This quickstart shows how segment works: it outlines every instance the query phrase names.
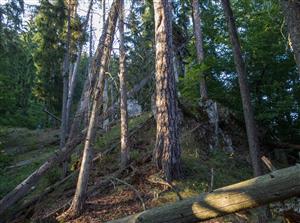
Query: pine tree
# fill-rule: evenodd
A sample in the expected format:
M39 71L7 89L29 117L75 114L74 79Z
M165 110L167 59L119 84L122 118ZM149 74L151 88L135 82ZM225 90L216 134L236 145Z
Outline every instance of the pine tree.
M173 61L172 35L171 8L169 1L159 0L153 1L155 18L155 31L156 53L156 120L157 124L156 131L156 143L154 153L154 157L157 167L163 171L165 178L169 181L181 177L181 162L180 158L181 152L179 140L178 121L178 110L177 105L175 79L172 61Z

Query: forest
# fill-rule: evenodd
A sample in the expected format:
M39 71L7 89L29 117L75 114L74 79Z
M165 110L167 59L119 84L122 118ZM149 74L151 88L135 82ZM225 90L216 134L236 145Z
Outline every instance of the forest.
M96 222L125 223L145 222L271 223L300 223L300 0L0 0L0 223L49 222L92 223Z

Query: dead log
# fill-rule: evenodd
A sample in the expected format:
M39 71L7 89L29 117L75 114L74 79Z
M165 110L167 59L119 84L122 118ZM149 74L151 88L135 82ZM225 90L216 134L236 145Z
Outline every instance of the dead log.
M42 176L52 167L57 163L59 163L65 160L73 149L78 145L80 144L83 139L83 134L82 134L67 144L63 149L63 150L57 152L52 156L43 164L29 176L21 183L10 192L6 195L0 200L0 215L4 213L4 211L8 209L10 207L16 202L26 195L27 192L30 191L31 187L35 185Z
M201 194L200 196L194 197L168 205L151 209L140 213L116 220L110 221L110 223L121 223L125 222L132 223L141 222L145 223L150 222L162 223L170 222L174 223L179 222L197 222L204 221L236 212L242 210L261 206L269 203L286 199L291 197L300 195L300 165L295 166L275 171L269 174L254 178L235 184L218 189L210 193Z

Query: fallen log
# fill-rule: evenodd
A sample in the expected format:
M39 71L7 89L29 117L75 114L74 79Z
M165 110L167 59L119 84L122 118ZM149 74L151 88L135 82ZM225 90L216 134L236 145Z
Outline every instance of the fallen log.
M53 155L43 164L28 177L21 183L10 192L6 195L0 200L0 215L2 214L17 201L24 197L26 193L30 190L47 171L57 163L59 163L65 160L65 159L76 146L80 144L83 139L83 134L82 134L76 138L72 141L67 144L63 149L63 150L57 152Z
M286 199L291 197L300 195L300 165L295 166L275 171L269 174L258 177L235 184L218 189L210 193L201 194L200 196L194 197L168 205L151 209L143 212L120 219L111 221L108 223L138 223L146 223L151 222L162 223L173 222L171 223L184 222L199 222L226 215L242 210L261 206L269 203Z

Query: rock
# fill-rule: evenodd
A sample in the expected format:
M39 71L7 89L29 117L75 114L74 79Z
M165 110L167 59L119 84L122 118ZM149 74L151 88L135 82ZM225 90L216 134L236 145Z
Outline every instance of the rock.
M127 103L128 115L130 117L134 117L140 115L142 112L142 108L140 104L139 104L137 100L133 99L128 99Z

